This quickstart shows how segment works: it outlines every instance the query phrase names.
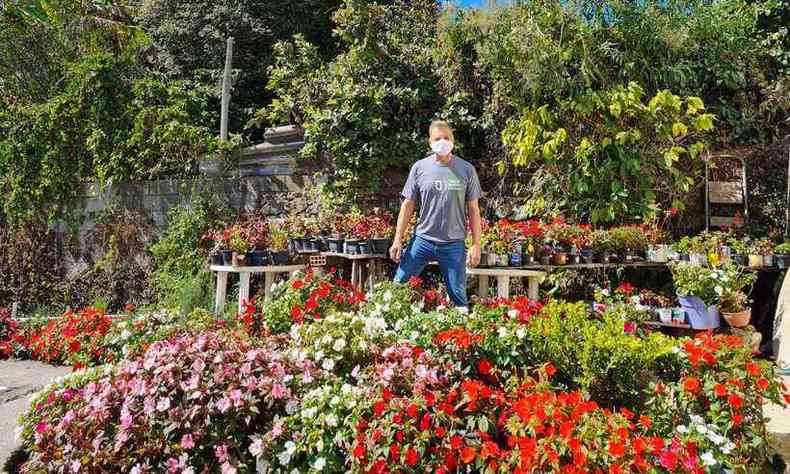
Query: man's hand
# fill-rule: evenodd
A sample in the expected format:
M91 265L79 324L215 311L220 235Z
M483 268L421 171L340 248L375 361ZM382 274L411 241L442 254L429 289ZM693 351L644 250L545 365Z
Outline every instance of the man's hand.
M481 258L481 246L478 244L473 244L470 248L467 259L467 263L469 267L476 267L479 265Z
M391 259L396 262L400 261L402 250L402 244L399 239L395 239L392 244L389 250L389 254Z

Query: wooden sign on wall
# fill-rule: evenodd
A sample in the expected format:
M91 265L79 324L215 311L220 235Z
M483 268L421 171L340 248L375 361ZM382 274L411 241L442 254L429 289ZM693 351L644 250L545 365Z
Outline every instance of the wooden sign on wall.
M709 182L709 200L711 203L724 204L741 204L743 201L743 191L742 182Z

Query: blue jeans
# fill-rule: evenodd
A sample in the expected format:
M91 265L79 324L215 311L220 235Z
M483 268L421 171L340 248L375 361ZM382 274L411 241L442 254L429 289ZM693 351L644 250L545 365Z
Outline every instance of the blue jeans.
M413 276L418 276L429 261L438 261L439 267L450 298L454 305L460 307L468 307L466 288L466 249L464 241L458 241L446 243L437 243L416 235L411 241L402 254L399 266L394 279L396 282L405 283Z

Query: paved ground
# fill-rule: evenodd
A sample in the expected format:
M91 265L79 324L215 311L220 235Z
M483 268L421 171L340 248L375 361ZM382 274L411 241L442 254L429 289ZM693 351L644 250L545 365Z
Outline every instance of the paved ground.
M10 455L16 447L14 432L19 415L26 409L29 396L47 385L53 378L71 372L69 367L57 367L33 361L0 361L0 472L3 472L3 466Z
M769 417L768 430L774 438L775 446L779 453L788 465L788 469L784 472L790 473L790 406L784 408L774 405L767 405L764 410L765 415ZM785 384L790 385L790 377L784 377Z

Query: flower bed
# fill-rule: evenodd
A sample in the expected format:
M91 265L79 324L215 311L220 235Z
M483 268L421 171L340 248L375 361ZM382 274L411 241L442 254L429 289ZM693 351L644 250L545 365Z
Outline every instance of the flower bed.
M23 420L23 444L31 454L26 473L48 466L100 470L105 466L138 472L224 471L313 472L720 472L764 464L770 455L761 407L765 401L790 401L768 364L756 361L738 337L704 333L696 339L672 339L657 333L630 330L618 305L628 305L631 298L624 298L593 314L586 304L549 301L544 305L521 298L492 300L468 313L438 305L418 285L381 284L372 295L364 299L332 275L302 275L277 288L273 302L250 305L239 319L250 335L233 330L178 335L128 353L112 369L78 373L40 394Z

